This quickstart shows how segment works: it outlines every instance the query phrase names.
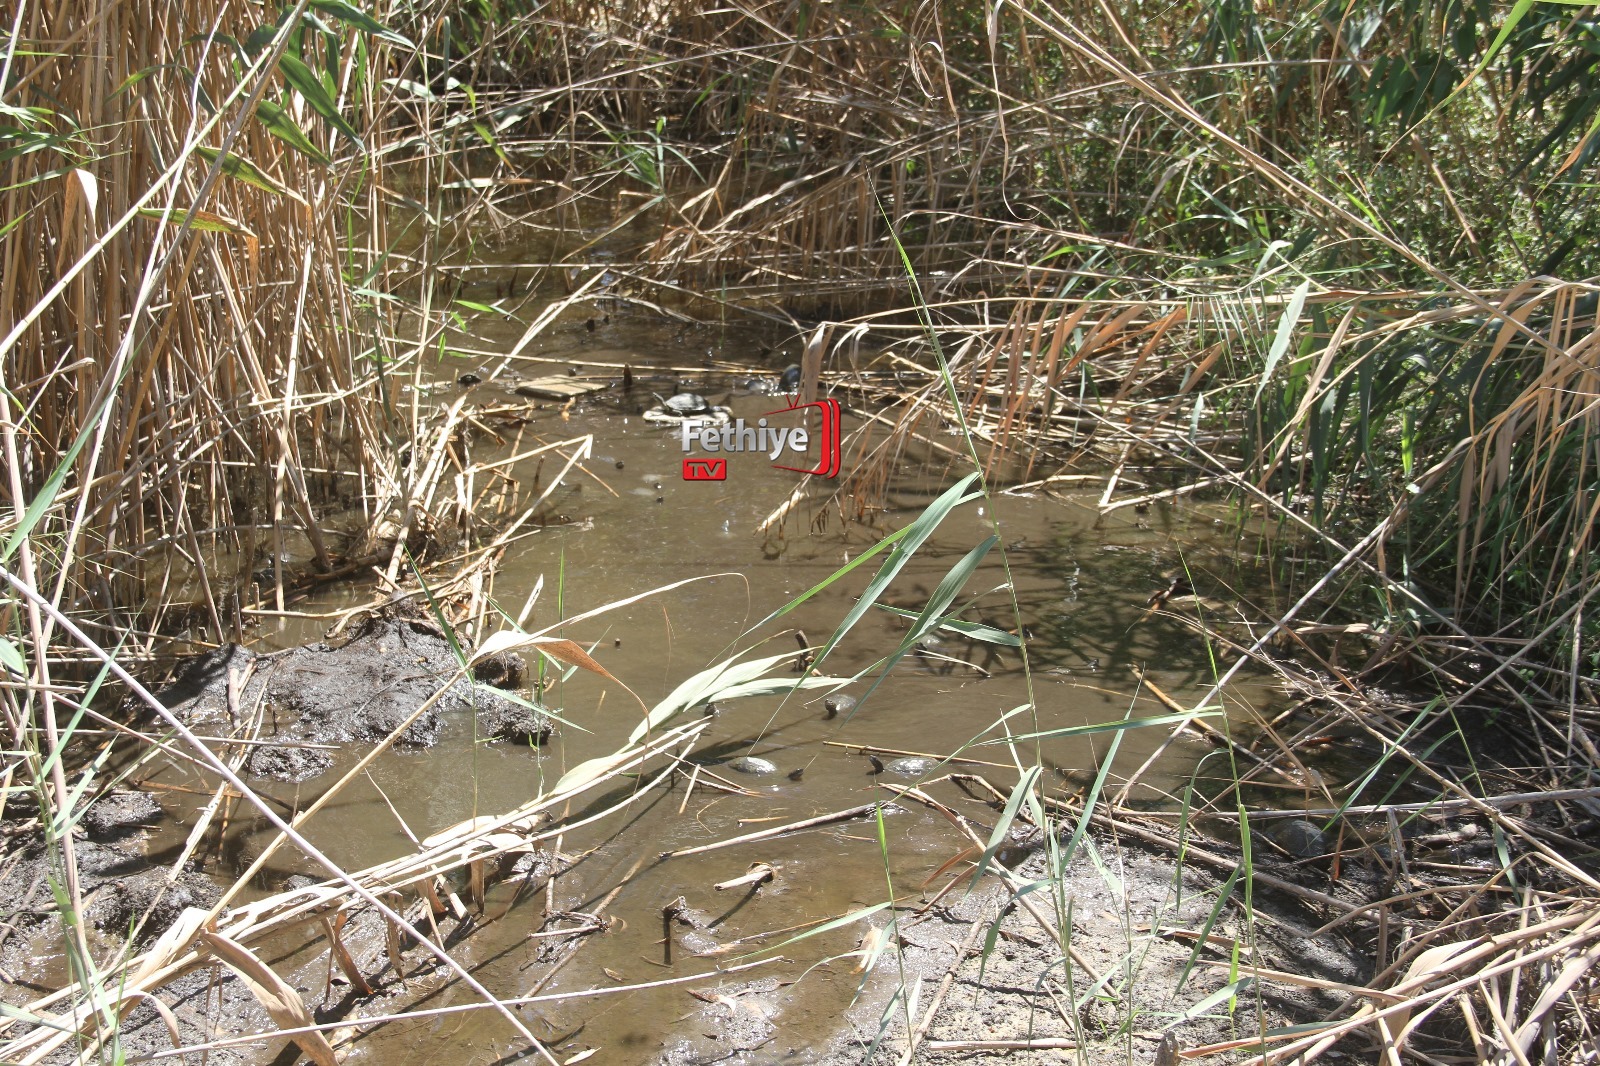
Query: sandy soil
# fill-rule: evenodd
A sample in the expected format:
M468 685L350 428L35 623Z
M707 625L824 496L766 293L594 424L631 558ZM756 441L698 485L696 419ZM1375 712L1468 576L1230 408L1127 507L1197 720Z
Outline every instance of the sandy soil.
M1237 895L1215 915L1219 883L1210 873L1187 868L1180 879L1169 858L1129 842L1090 837L1063 879L1062 902L1071 907L1071 965L1052 934L1058 903L1046 889L1025 894L1045 923L997 885L987 891L946 897L946 905L901 923L901 952L879 961L870 990L850 1012L845 1031L818 1061L827 1064L904 1062L908 1045L907 1004L910 1000L918 1044L913 1063L1156 1062L1165 1036L1175 1051L1254 1036L1271 1029L1318 1019L1343 1001L1339 994L1258 982L1208 1005L1213 993L1228 986L1236 942L1239 964L1358 984L1365 970L1358 948L1334 938L1312 939L1307 934L1322 921L1279 895L1257 893L1253 914L1242 908ZM1042 850L1016 867L1023 882L1035 882L1047 872ZM1209 921L1205 945L1196 948Z

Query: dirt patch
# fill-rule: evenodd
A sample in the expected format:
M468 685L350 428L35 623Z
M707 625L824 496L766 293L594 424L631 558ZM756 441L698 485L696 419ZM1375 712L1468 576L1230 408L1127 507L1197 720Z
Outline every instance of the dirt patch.
M167 928L186 907L210 907L221 895L211 878L187 868L173 876L168 866L152 863L146 853L147 831L165 816L161 806L148 794L118 790L96 799L71 831L85 918L90 927L118 941L131 935L136 944L147 944ZM54 857L39 829L36 804L25 794L7 805L8 818L0 827L6 848L0 867L0 966L10 983L24 984L37 971L38 955L59 950L62 934L56 887L61 884L59 847Z
M370 616L341 644L318 643L261 656L232 644L187 662L172 683L157 694L168 708L194 725L221 723L227 730L246 722L258 722L258 737L281 742L257 747L245 767L250 775L299 782L326 772L334 762L326 751L306 744L377 743L405 725L396 742L403 747L428 747L437 741L449 715L476 712L488 735L524 742L541 743L551 734L551 719L508 690L522 684L526 671L520 657L500 654L476 665L474 677L458 677L459 654L470 654L471 647L427 617L393 611ZM407 725L407 720L432 700L426 711Z
M1024 882L1040 886L1020 898L994 889L963 896L959 888L926 914L899 919L899 942L886 947L863 994L848 1013L843 1033L814 1061L832 1066L898 1063L907 1048L907 1003L911 1002L916 1030L935 1004L914 1063L1153 1062L1168 1033L1177 1050L1251 1037L1271 1028L1318 1020L1344 1000L1335 993L1279 984L1251 983L1216 998L1229 984L1234 945L1240 944L1239 964L1359 985L1367 973L1362 950L1338 939L1308 935L1322 920L1299 910L1294 901L1259 892L1249 913L1234 898L1218 909L1219 882L1208 870L1176 869L1168 857L1133 844L1089 837L1064 874L1058 891L1048 885L1046 856L1038 849L1015 869ZM1071 958L1047 930L1070 905ZM1020 900L1030 901L1046 922L1037 922Z
M793 997L782 990L787 986L776 978L769 977L719 988L713 993L700 992L696 995L706 1005L687 1020L692 1033L670 1043L658 1061L664 1066L678 1066L714 1062L771 1062L779 1059L770 1046L778 1034L782 1011Z

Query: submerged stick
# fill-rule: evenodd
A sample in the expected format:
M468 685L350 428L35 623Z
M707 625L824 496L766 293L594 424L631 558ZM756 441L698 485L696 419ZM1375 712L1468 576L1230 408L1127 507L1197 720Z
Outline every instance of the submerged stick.
M830 741L823 741L824 746L833 746L855 751L862 754L870 753L927 758L943 763L956 763L989 767L1006 770L1015 769L1011 765L991 762L955 755L943 755L936 753L891 748L875 745Z
M713 843L675 851L662 853L662 858L676 858L705 853L740 844L767 839L803 829L830 824L869 814L880 806L881 802L872 802L843 810Z
M775 875L776 867L764 862L753 863L748 872L742 876L712 885L715 891L723 891L748 884L757 885L772 879Z

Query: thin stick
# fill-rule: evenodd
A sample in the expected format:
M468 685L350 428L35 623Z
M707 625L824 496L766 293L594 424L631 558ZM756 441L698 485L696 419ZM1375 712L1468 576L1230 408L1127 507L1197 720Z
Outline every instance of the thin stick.
M1011 764L1001 764L959 756L890 748L873 745L832 741L823 741L824 745L838 747L859 752L928 758L944 763L959 763L967 765L974 765L1006 770L1015 769Z
M1529 803L1552 802L1574 799L1600 797L1600 787L1582 788L1521 793L1466 799L1441 799L1436 801L1396 804L1354 805L1342 808L1248 810L1247 815L1251 820L1296 817L1306 818L1359 815L1380 815L1390 813L1427 812L1488 806L1496 808ZM1141 817L1179 817L1183 812L1169 811L1139 811ZM1206 817L1237 819L1240 815L1236 811L1216 810L1206 812Z
M880 806L876 801L843 810L713 843L676 851L663 853L661 858L676 858L705 853L750 842L767 839L800 830L843 821L869 814Z
M929 1003L915 1031L911 1034L906 1052L899 1061L898 1066L910 1066L918 1048L925 1038L938 1011L955 981L958 970L970 955L986 923L986 908L981 908L973 922L967 936L957 950L955 958L947 969L932 999Z

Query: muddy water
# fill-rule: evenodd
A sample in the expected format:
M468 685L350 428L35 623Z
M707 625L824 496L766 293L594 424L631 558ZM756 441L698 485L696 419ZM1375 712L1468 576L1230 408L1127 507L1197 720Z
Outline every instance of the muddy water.
M543 991L561 992L698 973L788 938L800 926L921 890L925 879L964 846L946 821L915 803L891 810L882 823L854 821L665 862L658 855L853 806L886 795L857 744L967 757L997 765L973 767L1007 790L1018 776L994 726L1001 714L1030 702L1038 709L1011 718L1016 733L1164 713L1153 700L1132 701L1138 669L1178 700L1192 705L1214 669L1199 638L1167 618L1145 616L1145 602L1183 564L1233 582L1240 549L1221 537L1203 504L1095 518L1096 482L1078 500L1007 494L955 511L893 584L886 600L915 610L971 546L995 531L1003 544L966 584L964 618L1013 627L1010 581L1031 641L1032 690L1016 653L946 638L907 658L867 697L871 677L849 689L862 700L853 716L828 719L817 692L723 704L691 758L710 764L749 754L777 764L773 778L720 771L758 794L744 797L678 783L647 794L624 813L564 837L559 848L576 863L547 899L501 886L491 896L485 925L455 948L487 986L506 996L524 994L545 971L538 931L550 901L558 911L589 912L632 870L638 871L609 905L613 928L591 940ZM778 404L739 387L752 377L770 381L792 357L761 332L677 327L615 308L590 331L584 312L559 323L527 351L549 363L520 363L471 389L472 403L529 403L510 391L519 378L554 372L612 382L619 373L600 364L631 364L637 382L573 404L530 407L522 444L594 434L594 455L552 499L545 527L512 550L495 580L495 598L513 616L542 577L529 625L542 626L677 581L693 583L564 630L649 703L715 661L767 638L766 655L792 648L796 628L818 645L845 615L877 566L871 562L763 630L749 628L910 519L958 475L937 466L901 470L873 527L842 528L818 501L792 514L781 534L756 529L795 489L797 475L772 469L763 457L733 455L725 482L684 482L676 431L642 421L638 410L681 383L751 420ZM544 699L569 723L544 750L477 741L472 721L455 721L434 750L387 755L310 825L310 837L351 869L411 851L411 838L525 803L577 762L617 749L638 719L638 704L619 688L581 671L552 685ZM674 1048L687 1060L739 1042L679 986L524 1011L537 1036L569 1040L565 1054L596 1046L607 1063L653 1062ZM855 949L865 927L859 924L784 947L788 962L749 974L803 981L749 1007L756 1061L799 1060L826 1041L861 980L849 958L817 964ZM494 1062L516 1044L507 1025L489 1011L380 1029L357 1045L360 1060ZM1042 758L1051 788L1074 790L1090 781L1112 734L1023 745L1024 758ZM904 619L873 609L823 665L823 673L850 677L891 651L904 633ZM679 896L715 920L703 935L729 948L707 959L663 944L662 907ZM218 875L241 871L270 836L237 811ZM1158 789L1177 789L1206 748L1182 742L1145 781ZM1162 741L1165 729L1127 732L1113 771L1130 772ZM758 891L711 889L761 860L779 868L776 880ZM440 365L435 400L458 397L455 375L494 363L471 354ZM347 758L318 780L263 789L302 807L350 763ZM478 348L505 351L517 340L521 324L480 321ZM255 887L272 892L293 872L317 872L281 857ZM261 634L264 645L300 642L316 635L287 621ZM979 821L995 816L945 783L932 791ZM1246 679L1229 696L1265 704L1272 694ZM334 610L358 594L343 591L304 607ZM452 987L428 998L427 1007L467 1001ZM594 811L626 794L628 781L593 802ZM690 987L716 989L715 976Z

